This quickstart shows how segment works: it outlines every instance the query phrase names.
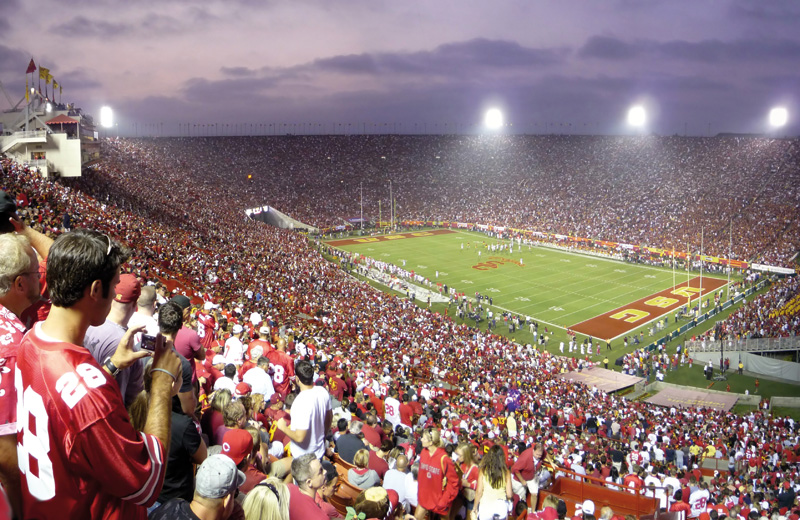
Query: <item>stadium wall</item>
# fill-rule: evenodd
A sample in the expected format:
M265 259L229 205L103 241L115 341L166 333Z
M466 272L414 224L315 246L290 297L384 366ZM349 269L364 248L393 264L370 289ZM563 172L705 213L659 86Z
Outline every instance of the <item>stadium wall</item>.
M248 217L282 229L290 229L305 230L309 232L318 232L317 228L303 223L286 215L273 207L265 205L264 207L244 210Z
M796 408L800 408L800 397L787 397L773 396L770 401L770 408L777 407Z
M731 371L735 370L738 365L738 356L740 356L745 370L756 374L789 381L796 381L800 380L800 363L781 360L744 352L731 352L730 355L724 352L722 356L731 358ZM696 361L701 361L705 363L711 361L714 367L718 369L719 365L720 356L719 352L694 352L692 355Z

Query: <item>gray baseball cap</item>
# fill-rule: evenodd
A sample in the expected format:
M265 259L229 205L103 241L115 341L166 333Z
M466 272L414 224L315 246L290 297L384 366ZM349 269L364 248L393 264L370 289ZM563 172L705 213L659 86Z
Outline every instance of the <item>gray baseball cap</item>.
M202 463L197 472L196 477L196 490L199 495L207 498L216 499L222 498L228 495L245 482L245 474L238 470L234 462L228 457L221 454L210 456Z

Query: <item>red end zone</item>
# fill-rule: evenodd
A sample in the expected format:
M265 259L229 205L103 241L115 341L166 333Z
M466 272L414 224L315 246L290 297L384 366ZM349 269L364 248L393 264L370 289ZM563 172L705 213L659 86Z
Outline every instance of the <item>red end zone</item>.
M338 240L327 242L328 245L335 246L341 246L358 244L384 242L387 241L412 238L439 235L456 233L456 231L445 229L441 229L437 230L425 231L386 235Z
M665 290L570 327L573 331L601 339L608 340L622 335L655 319L664 316L686 304L689 297L693 298L691 303L696 303L697 299L701 292L700 276L673 288ZM725 280L704 277L702 281L702 292L703 296L727 284Z

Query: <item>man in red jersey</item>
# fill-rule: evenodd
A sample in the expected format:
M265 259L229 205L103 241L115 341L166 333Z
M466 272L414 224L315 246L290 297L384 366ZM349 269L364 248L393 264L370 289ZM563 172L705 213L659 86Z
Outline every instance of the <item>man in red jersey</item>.
M129 257L126 249L106 236L93 231L79 230L59 236L50 251L47 266L47 278L52 304L48 319L37 324L24 338L19 348L15 376L17 396L17 449L21 480L23 516L33 518L104 518L111 519L146 518L146 506L154 503L163 483L166 454L169 450L171 419L171 395L181 369L180 361L169 345L160 347L154 355L150 404L144 432L137 432L132 427L112 375L149 354L145 351L134 352L131 345L134 334L142 329L129 329L113 355L99 365L82 345L86 329L103 323L109 311L122 264Z
M245 359L250 361L255 366L260 356L266 356L267 352L273 349L271 345L267 340L269 336L269 327L264 326L259 329L258 333L252 333L253 340L247 345L247 349L245 355Z
M20 486L16 450L16 394L14 384L14 372L18 348L22 340L25 327L19 318L24 310L40 299L39 266L34 252L26 238L13 234L0 235L0 480L7 493L16 516L21 518Z
M204 306L204 310L197 313L197 321L198 325L197 332L204 349L209 350L212 348L215 338L217 326L217 321L212 311L219 307L210 302L206 302Z
M278 394L283 398L287 396L291 389L291 382L295 376L293 359L285 352L286 344L284 339L281 338L276 341L276 350L272 350L267 353L270 363L270 369L272 373L273 386Z

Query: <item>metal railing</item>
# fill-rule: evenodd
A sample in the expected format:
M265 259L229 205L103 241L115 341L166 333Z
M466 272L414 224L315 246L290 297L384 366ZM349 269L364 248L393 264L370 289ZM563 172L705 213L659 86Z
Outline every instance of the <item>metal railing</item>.
M36 138L41 137L45 137L47 131L43 130L35 130L31 131L22 131L14 132L11 137L18 139Z
M770 338L738 339L715 341L687 341L686 345L690 352L719 352L723 350L727 352L756 352L789 351L800 350L800 336L792 337Z

